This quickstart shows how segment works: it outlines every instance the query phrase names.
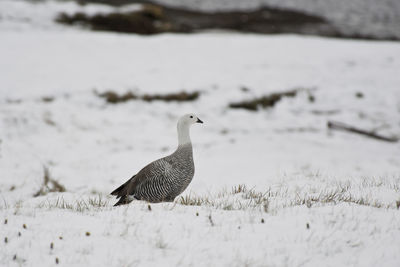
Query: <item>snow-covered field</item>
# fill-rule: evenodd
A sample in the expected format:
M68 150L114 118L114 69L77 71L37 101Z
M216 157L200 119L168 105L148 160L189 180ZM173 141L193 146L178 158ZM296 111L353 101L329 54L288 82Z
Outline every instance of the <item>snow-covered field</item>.
M352 134L327 130L327 120L344 122L388 136L400 136L400 43L353 41L289 35L273 36L213 32L189 35L167 34L147 37L69 29L53 24L51 20L61 7L55 4L33 6L17 1L27 21L15 15L5 16L1 7L10 7L10 1L0 1L0 223L0 266L51 266L57 263L69 266L398 266L400 257L400 143L387 143ZM176 119L185 112L195 112L206 124L192 126L196 175L191 185L175 203L153 204L134 202L128 206L113 208L114 199L107 194L147 163L173 151L176 145ZM94 92L112 90L122 93L130 91L140 94L201 91L200 98L194 102L176 103L133 101L112 105L97 96ZM229 108L227 104L294 88L305 88L295 98L283 98L274 108L254 112ZM43 185L44 167L48 168L50 177L65 186L66 191L32 197ZM97 6L84 6L88 9L106 8ZM309 102L310 93L316 99ZM73 11L81 7L69 6Z

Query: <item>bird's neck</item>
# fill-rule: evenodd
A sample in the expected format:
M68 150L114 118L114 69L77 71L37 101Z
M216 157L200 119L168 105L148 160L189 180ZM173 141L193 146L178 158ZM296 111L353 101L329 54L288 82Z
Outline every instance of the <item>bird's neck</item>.
M184 125L178 124L178 147L182 147L187 145L191 145L191 141L189 133L189 127L188 125Z

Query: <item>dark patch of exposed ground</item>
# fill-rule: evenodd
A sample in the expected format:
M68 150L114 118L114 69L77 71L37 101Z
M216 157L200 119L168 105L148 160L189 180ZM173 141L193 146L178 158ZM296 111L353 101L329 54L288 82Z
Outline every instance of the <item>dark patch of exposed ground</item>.
M190 33L203 30L217 29L266 34L289 33L325 36L330 37L373 40L400 40L397 35L389 34L366 33L362 29L356 30L357 29L349 30L337 21L318 15L312 13L305 8L306 12L279 8L272 8L266 6L251 10L207 11L199 11L185 7L174 7L153 3L147 0L76 0L80 4L93 3L100 3L115 6L121 6L134 3L143 3L146 7L143 11L126 13L98 14L92 16L82 13L78 13L71 15L64 13L60 13L56 20L60 23L71 25L77 25L89 27L93 30L109 31L130 33L147 34L154 34L167 32L184 33ZM195 8L196 4L192 6Z
M338 31L327 21L321 17L290 10L286 10L266 7L251 11L235 11L209 12L189 10L164 6L157 4L144 4L144 8L140 11L131 12L88 15L83 13L76 13L71 15L64 13L60 13L56 19L57 22L69 25L83 25L95 30L145 34L152 34L168 32L183 33L189 33L214 29L231 30L243 32L262 33L286 33L317 34L329 36L339 36Z
M141 95L135 94L131 92L127 92L123 94L119 94L113 91L107 91L102 93L95 93L100 97L105 99L109 103L114 104L126 102L132 100L142 100L148 102L156 101L175 102L181 102L192 101L197 100L201 93L197 91L191 92L186 92L184 91L176 93L162 94L147 94Z
M317 15L327 20L335 29L333 33L331 32L327 34L326 29L312 26L307 30L312 31L311 34L346 38L380 40L400 40L399 21L400 5L400 1L396 0L384 0L380 1L372 0L300 0L296 1L290 0L261 0L251 1L231 0L225 1L205 0L199 1L177 0L75 0L82 4L89 3L100 3L115 6L120 6L135 3L151 3L154 1L160 4L170 5L192 10L204 10L208 12L226 10L254 10L264 6L272 6L286 10L293 9L303 13Z
M298 94L298 90L289 90L291 91L287 91L276 93L274 93L250 100L247 100L239 102L230 103L229 106L230 108L239 109L244 109L252 111L256 111L260 108L267 108L272 107L279 101L284 97L294 97Z

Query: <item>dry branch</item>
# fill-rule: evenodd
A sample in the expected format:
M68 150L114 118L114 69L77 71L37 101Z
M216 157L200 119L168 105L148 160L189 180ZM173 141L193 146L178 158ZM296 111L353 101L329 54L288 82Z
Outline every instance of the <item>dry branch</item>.
M345 131L355 133L362 135L379 140L389 142L397 142L399 138L393 137L387 137L380 135L377 134L372 131L368 131L357 128L343 123L339 122L328 121L327 126L329 129L333 129Z

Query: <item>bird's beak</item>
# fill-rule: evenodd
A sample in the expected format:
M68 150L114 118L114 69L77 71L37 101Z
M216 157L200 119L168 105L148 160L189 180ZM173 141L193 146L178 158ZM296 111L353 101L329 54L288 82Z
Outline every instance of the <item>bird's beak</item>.
M197 117L197 121L195 122L199 123L203 123L203 121L198 118Z

